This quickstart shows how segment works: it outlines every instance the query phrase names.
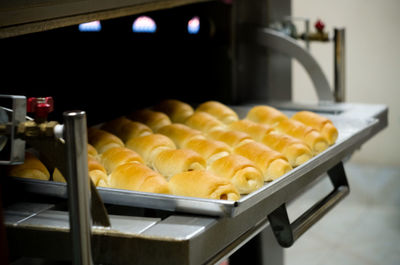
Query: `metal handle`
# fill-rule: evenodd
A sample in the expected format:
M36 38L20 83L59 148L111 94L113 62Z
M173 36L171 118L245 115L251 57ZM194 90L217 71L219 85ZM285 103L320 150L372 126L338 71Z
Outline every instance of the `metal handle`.
M283 247L289 247L314 224L319 220L349 193L349 187L342 162L340 162L327 172L335 189L322 199L316 203L299 217L291 224L289 220L285 204L283 204L272 212L268 217L271 227L279 244Z

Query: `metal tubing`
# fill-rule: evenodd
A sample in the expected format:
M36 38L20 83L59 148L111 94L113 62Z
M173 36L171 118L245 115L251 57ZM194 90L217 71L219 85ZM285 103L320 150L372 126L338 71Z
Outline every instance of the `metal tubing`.
M87 146L86 115L84 111L71 111L63 113L64 121L64 132L66 148L67 168L67 175L70 221L70 229L72 242L73 260L73 265L93 265L91 247L91 226L90 203L90 195L88 171L87 156Z
M319 64L309 52L298 44L294 39L279 32L268 28L259 28L255 33L257 43L266 47L277 50L285 54L298 60L305 69L309 75L313 83L316 90L317 95L320 102L333 102L334 100L333 94L328 81ZM251 29L247 29L248 32L251 32Z
M345 81L345 28L340 29L334 28L334 46L335 44L334 51L334 94L336 102L345 102L345 94L346 90Z

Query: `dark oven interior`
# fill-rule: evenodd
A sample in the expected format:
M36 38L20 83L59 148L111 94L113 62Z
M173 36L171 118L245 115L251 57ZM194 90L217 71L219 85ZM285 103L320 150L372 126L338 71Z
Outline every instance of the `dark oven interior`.
M211 2L185 6L101 21L101 32L80 32L77 25L0 40L3 70L2 75L2 93L28 96L53 96L55 101L55 112L48 118L60 120L63 110L80 109L87 111L88 123L95 124L128 113L134 109L151 105L164 98L175 98L190 102L199 102L211 99L219 100L228 103L232 102L231 89L232 48L231 41L231 6L220 2ZM155 33L133 33L132 28L133 21L141 15L150 16L158 26ZM200 21L200 31L196 34L188 34L188 20L197 16Z

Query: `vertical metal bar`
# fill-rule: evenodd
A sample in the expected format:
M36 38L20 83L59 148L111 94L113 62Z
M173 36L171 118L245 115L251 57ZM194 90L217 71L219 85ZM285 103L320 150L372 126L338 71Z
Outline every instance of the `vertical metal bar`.
M335 44L334 53L334 93L336 102L345 102L345 94L346 90L345 81L345 28L340 29L334 28L334 46Z
M73 254L73 265L93 265L91 247L91 225L90 202L90 195L88 171L87 156L87 148L86 115L84 111L71 111L63 113L64 121L64 132L66 148L66 157L68 185L69 210L70 214L70 226Z

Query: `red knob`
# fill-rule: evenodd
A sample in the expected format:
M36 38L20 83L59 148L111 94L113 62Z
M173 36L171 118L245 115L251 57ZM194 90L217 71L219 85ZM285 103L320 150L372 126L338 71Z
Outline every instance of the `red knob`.
M321 20L317 20L317 21L314 26L316 26L314 27L318 30L316 31L322 32L324 29L325 25Z
M52 97L40 97L38 98L32 97L28 99L27 104L27 112L30 113L35 113L36 117L39 118L47 118L48 114L54 110L54 106L53 99Z

